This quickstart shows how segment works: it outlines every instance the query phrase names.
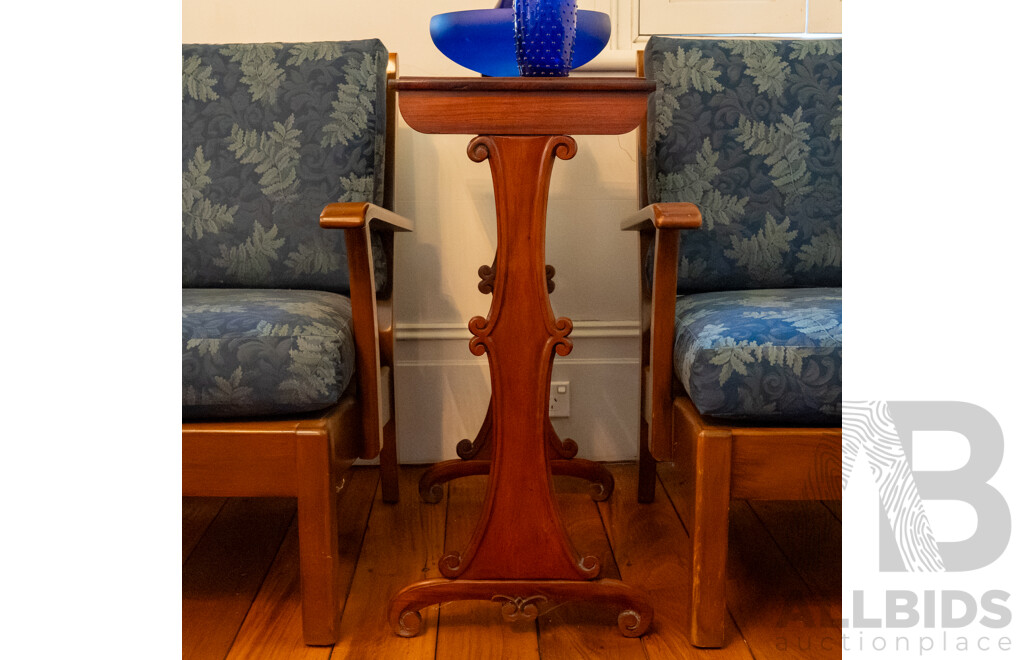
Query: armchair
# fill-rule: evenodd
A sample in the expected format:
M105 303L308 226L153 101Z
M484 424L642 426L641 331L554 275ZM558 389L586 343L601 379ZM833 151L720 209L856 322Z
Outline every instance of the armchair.
M724 642L729 499L839 499L841 467L841 40L705 40L653 37L638 62L639 74L657 82L639 145L640 211L623 223L623 228L640 231L642 345L639 500L654 498L657 460L675 460L685 473L692 587L687 597L689 638L694 646L719 647Z
M297 497L303 634L307 644L334 644L339 631L341 594L336 563L338 559L337 496L344 486L344 471L358 458L380 457L384 499L397 500L392 328L393 232L411 230L411 222L386 209L393 206L394 100L387 92L387 78L397 76L397 59L377 40L282 44L182 45L183 89L182 493L186 496Z

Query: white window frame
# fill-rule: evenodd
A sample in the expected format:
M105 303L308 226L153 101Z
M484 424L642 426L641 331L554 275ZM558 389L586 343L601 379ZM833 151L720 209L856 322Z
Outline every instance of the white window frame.
M732 23L730 18L724 23L705 27L718 27L722 30L703 30L675 31L670 25L657 34L680 36L753 36L783 38L829 38L840 37L842 33L842 0L578 0L579 8L606 12L611 16L612 32L608 47L592 62L580 68L579 72L631 71L635 69L636 51L643 49L651 34L641 33L641 3L653 2L662 5L703 5L704 10L713 4L720 4L725 11L732 12L755 5L779 4L789 2L791 11L795 6L799 11L799 20L789 22L790 30L769 29L781 27L779 23L745 24ZM737 28L727 27L736 24Z

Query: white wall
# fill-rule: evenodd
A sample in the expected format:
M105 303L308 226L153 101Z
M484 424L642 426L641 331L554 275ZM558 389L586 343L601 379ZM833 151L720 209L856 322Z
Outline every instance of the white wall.
M396 176L396 211L414 220L415 233L398 237L396 364L399 449L401 462L418 463L453 458L456 441L476 434L490 397L486 358L469 354L467 319L486 314L490 299L477 291L477 268L492 261L495 245L494 209L489 166L468 160L465 149L471 136L428 136L414 133L400 120L397 141ZM635 133L619 136L580 136L578 153L572 161L556 161L552 178L548 218L547 261L557 269L552 304L556 315L572 318L574 349L568 357L556 357L553 379L572 381L572 417L553 420L557 432L580 443L580 456L597 460L635 459L638 418L638 323L636 238L618 230L619 220L636 208ZM372 3L346 0L182 0L182 41L188 43L336 40L377 37L399 56L400 76L476 75L447 59L432 45L428 30L429 18L436 13L494 6L496 2L380 0ZM601 0L579 6L597 8Z

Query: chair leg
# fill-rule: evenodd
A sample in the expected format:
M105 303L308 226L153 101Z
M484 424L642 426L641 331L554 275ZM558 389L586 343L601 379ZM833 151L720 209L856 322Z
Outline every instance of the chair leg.
M730 495L731 457L732 440L729 431L704 431L699 433L694 446L691 478L694 491L691 537L692 557L692 582L689 617L691 644L698 647L720 647L724 644L726 612L726 563L728 543L728 518Z
M338 560L337 496L331 476L329 441L326 431L300 432L297 437L298 521L299 553L303 632L305 643L309 645L330 645L337 642L340 630L340 598Z

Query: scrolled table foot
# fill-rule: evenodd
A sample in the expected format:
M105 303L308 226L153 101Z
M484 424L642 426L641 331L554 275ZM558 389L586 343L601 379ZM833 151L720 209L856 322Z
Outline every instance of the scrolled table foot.
M652 621L651 615L646 617L632 609L628 609L620 612L618 616L618 625L621 633L627 637L638 637L643 635L649 628Z
M389 600L387 615L389 623L396 634L402 637L413 637L419 634L422 624L422 616L419 610L427 606L447 600L446 594L452 583L449 579L433 579L415 583L407 586Z
M459 441L456 447L456 452L459 457L464 460L468 460L474 458L480 449L474 442L467 438Z
M647 632L653 620L653 606L644 592L618 580L604 579L592 581L544 580L466 580L430 579L410 585L393 597L389 604L388 620L397 634L404 637L415 636L419 632L422 620L419 610L430 605L461 600L482 600L500 603L502 617L507 621L531 620L537 618L542 604L577 601L591 601L607 604L619 609L617 622L621 633L628 637L638 637Z
M424 483L421 479L419 486L419 492L421 500L426 503L436 504L441 501L444 489L440 483Z
M421 500L428 503L436 503L440 501L443 495L442 484L460 477L487 474L490 469L491 461L483 460L472 460L454 459L436 464L423 473L420 479L418 487Z
M408 638L415 637L420 631L422 620L422 616L418 610L403 610L397 617L397 622L393 627L399 636Z
M614 477L604 465L585 459L574 458L570 460L553 460L550 464L552 474L584 479L591 482L591 498L595 501L604 501L608 499L614 489Z

